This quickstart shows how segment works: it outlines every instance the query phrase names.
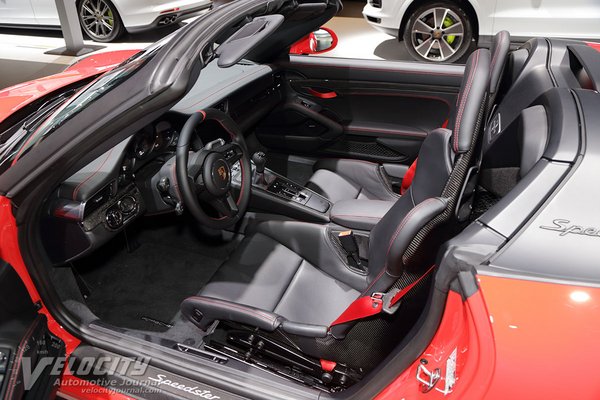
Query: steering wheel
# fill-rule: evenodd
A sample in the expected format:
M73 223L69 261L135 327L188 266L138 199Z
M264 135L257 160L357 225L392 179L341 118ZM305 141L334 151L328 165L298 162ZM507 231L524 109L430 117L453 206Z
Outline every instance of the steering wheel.
M251 167L247 147L242 133L238 125L225 113L215 109L207 109L193 114L186 122L180 134L177 145L175 162L176 166L177 181L181 197L185 205L196 219L204 225L214 229L223 229L234 225L244 214L248 205L251 189ZM204 148L194 152L191 147L193 136L196 128L208 120L213 120L220 124L227 132L231 138L231 142L226 142L221 139L208 143ZM232 167L239 161L241 169L241 184L239 194L236 201L232 192ZM218 218L212 217L203 210L200 204L201 200L213 206L220 215Z

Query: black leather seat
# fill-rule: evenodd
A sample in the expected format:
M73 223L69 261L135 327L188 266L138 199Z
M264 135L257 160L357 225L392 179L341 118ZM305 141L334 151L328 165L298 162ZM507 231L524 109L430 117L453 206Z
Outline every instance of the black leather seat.
M310 189L322 195L334 203L344 200L359 199L393 201L397 200L401 195L392 188L382 165L367 161L348 159L324 159L317 162L314 166L314 172L306 186Z
M315 171L307 183L307 187L324 196L334 203L344 200L358 199L381 200L388 201L397 199L400 195L392 186L382 165L366 161L347 159L328 159L318 161L314 166ZM510 46L510 34L506 31L500 31L493 39L490 51L492 56L490 66L490 80L488 110L493 107L495 97L498 91L500 83ZM455 121L456 109L450 119L450 127Z
M199 294L182 302L182 313L203 330L207 330L216 319L235 322L271 335L283 344L314 357L333 361L359 368L372 368L398 340L391 330L398 326L412 326L406 310L416 306L407 300L394 315L380 314L364 319L348 321L338 319L356 301L393 288L402 288L416 281L434 262L437 246L452 232L453 216L469 166L473 161L477 139L480 135L489 81L490 52L484 49L475 52L469 59L459 98L457 126L454 133L446 129L437 129L426 138L419 153L420 161L409 194L399 198L391 209L372 230L365 248L365 256L368 260L367 272L352 267L338 241L336 228L331 226L289 221L271 221L258 224ZM422 307L424 299L416 305Z
M491 110L496 103L497 97L505 67L510 47L510 35L508 31L499 31L494 37L490 51L492 56L490 66L490 83L488 104L488 108Z

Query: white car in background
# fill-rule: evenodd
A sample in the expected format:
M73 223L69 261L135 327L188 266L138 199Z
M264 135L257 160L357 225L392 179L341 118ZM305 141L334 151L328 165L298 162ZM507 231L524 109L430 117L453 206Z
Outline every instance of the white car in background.
M193 16L211 7L213 0L176 0L172 1L156 0L75 0L80 23L84 32L92 39L99 42L107 42L117 39L123 32L135 33L177 23L182 20ZM0 0L0 27L55 28L60 26L58 14L54 0Z
M417 60L439 62L453 62L459 60L467 51L472 42L484 47L488 47L493 34L502 30L509 31L512 39L518 42L537 36L582 39L600 39L600 0L440 0L369 0L363 11L364 18L375 28L403 41L410 55Z

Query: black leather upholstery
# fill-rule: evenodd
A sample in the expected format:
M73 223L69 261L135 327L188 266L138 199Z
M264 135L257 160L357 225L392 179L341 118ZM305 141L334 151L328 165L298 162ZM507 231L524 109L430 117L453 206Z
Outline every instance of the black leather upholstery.
M385 176L381 171L381 165L355 160L332 160L315 163L315 172L309 181L308 186L330 200L334 204L339 201L352 199L393 200L399 195L392 190ZM473 110L464 110L467 104L465 98L472 92L482 93L476 85L485 83L488 79L480 73L478 81L473 81L475 67L480 70L487 67L489 71L489 84L490 107L494 103L494 99L498 91L510 47L510 34L506 31L500 31L494 37L491 48L491 60L481 60L475 57L467 63L459 96L456 109L450 119L450 125L456 133L454 143L454 148L457 153L465 152L469 143L469 136L468 127L472 126L475 121L464 121L465 116L474 115ZM476 108L482 99L471 99L472 107ZM468 128L461 131L461 125Z
M391 208L396 203L393 201L369 200L363 200L357 199L355 200L344 200L336 202L330 210L330 217L331 221L339 225L352 229L370 231L382 218Z
M480 109L489 88L490 54L488 50L481 49L474 52L468 59L465 70L465 74L458 97L456 115L453 128L453 151L458 154L467 152L469 150L472 138L473 128L477 123L476 119L485 117L480 113Z
M366 277L351 269L348 263L332 240L332 235L328 226L309 223L290 221L268 221L257 225L257 231L278 242L297 254L301 254L308 262L321 268L325 273L335 277L342 282L361 291L366 285Z
M408 199L403 202L397 202L377 226L370 241L369 257L373 259L367 275L351 269L334 248L325 226L301 222L271 221L259 224L255 233L251 234L222 266L197 296L186 299L182 305L182 313L204 330L216 319L223 318L272 331L280 326L284 320L296 323L295 328L301 330L303 325L329 326L363 292L386 290L402 274L404 267L400 256L412 239L415 233L445 208L446 200L438 198L428 199L412 209Z
M433 193L440 195L449 177L454 164L455 156L451 146L452 133L448 129L438 128L430 133L423 143L419 153L419 163L416 169L412 184L409 189L405 194L411 197L413 204L417 204L432 196Z
M331 268L327 261L335 261L341 273L339 275L344 278L343 268L347 268L334 252L323 242L324 249L306 248L302 255L293 251L276 240L258 231L246 239L232 256L219 270L199 295L206 297L228 300L234 303L246 305L278 314L291 321L327 326L338 317L360 292L356 289L318 268L306 259L322 256L321 263L325 269ZM283 229L283 222L268 222L267 230ZM364 276L357 275L354 283L364 287L366 281ZM294 226L288 226L290 238L295 233ZM299 223L295 228L302 229L302 225L311 226L307 223ZM271 225L281 225L275 228ZM212 308L207 306L202 309Z
M489 92L490 96L495 95L499 88L502 76L508 55L510 44L510 34L506 31L499 31L494 38L490 50L492 57L490 67L490 81ZM493 101L489 102L493 104Z
M456 148L451 132L445 129L435 130L426 138L419 154L419 164L409 194L400 197L371 231L368 246L368 268L365 273L352 268L334 242L327 226L291 221L269 221L258 224L206 286L198 296L186 299L182 306L183 314L204 330L214 319L226 319L270 331L276 330L303 337L298 341L287 335L288 343L314 357L331 357L332 349L338 349L335 361L340 361L351 352L354 362L359 364L356 347L366 344L351 340L338 348L336 344L353 334L357 328L367 329L358 335L368 340L371 321L345 322L327 331L327 337L320 339L324 327L331 325L353 301L362 296L370 296L376 292L384 292L412 281L430 267L434 261L438 247L453 229L448 229L468 170L472 162L484 112L486 95L489 85L489 51L484 49L475 52L469 59L460 107L461 113ZM392 325L384 323L375 328L380 330ZM359 351L365 359L370 356L363 351ZM413 256L416 250L420 257Z
M343 200L354 199L365 199L391 201L396 201L400 194L395 193L386 178L382 169L381 165L367 161L344 159L328 159L317 162L314 167L315 171L307 184L308 188L313 190L327 198L333 203Z

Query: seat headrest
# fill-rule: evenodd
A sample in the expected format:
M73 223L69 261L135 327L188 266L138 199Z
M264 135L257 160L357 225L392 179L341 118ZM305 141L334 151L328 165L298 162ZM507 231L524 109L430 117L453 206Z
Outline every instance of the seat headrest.
M500 31L494 36L490 50L492 56L490 68L490 79L489 94L495 94L499 88L500 82L504 68L507 59L510 46L510 34L506 31Z
M482 121L484 111L482 107L489 88L490 76L490 52L486 49L479 49L472 53L467 62L463 79L457 101L456 115L453 132L453 151L458 154L467 152L470 148L474 132Z

